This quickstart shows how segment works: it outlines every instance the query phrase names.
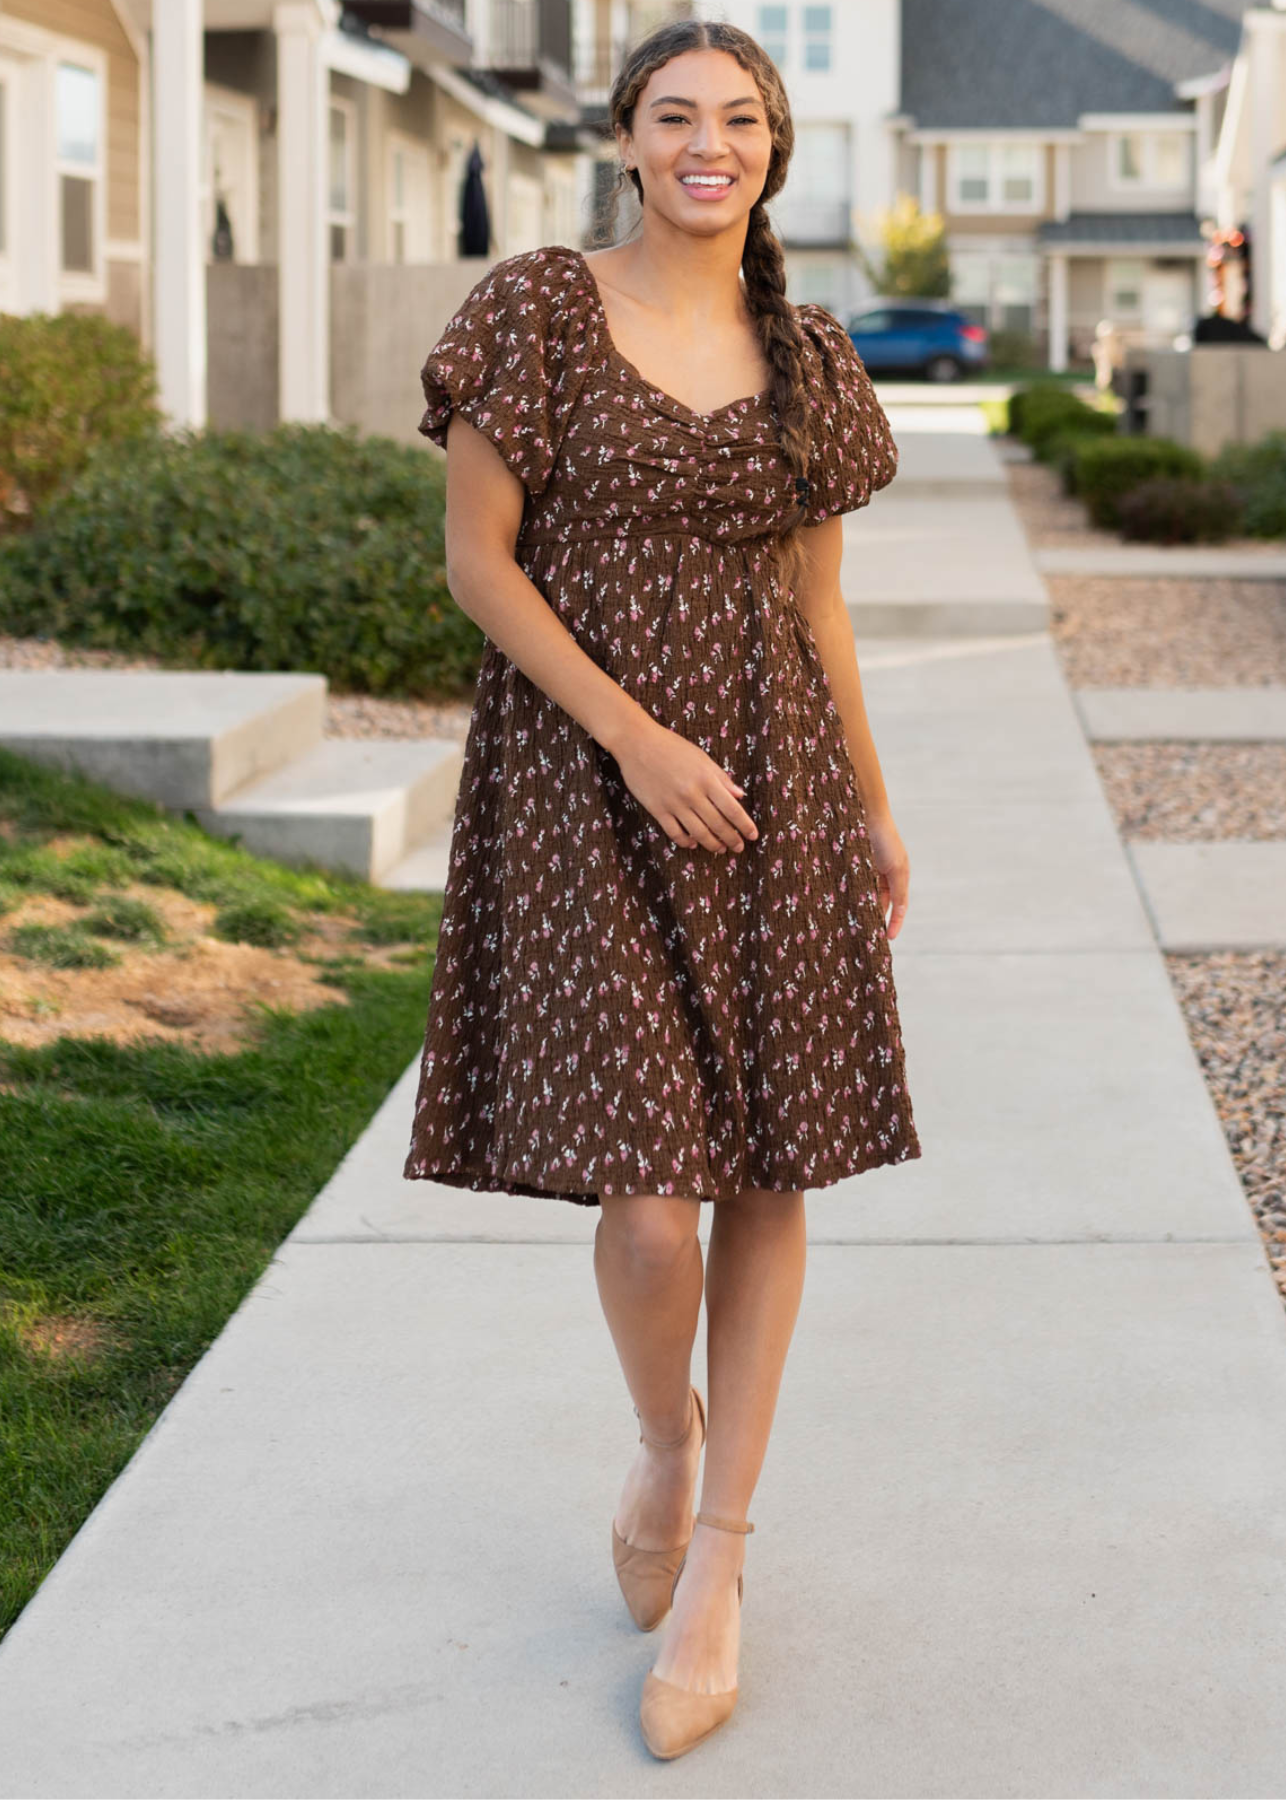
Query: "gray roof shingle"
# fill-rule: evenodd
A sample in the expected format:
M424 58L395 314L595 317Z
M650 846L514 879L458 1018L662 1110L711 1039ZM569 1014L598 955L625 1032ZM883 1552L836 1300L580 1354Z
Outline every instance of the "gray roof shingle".
M918 128L1074 128L1080 112L1138 112L1183 110L1173 91L1175 82L1217 70L1235 56L1248 0L902 0L902 110L912 115Z
M1175 246L1204 249L1206 245L1196 215L1190 212L1072 212L1066 220L1045 220L1039 225L1037 234L1041 243L1048 245L1107 242Z

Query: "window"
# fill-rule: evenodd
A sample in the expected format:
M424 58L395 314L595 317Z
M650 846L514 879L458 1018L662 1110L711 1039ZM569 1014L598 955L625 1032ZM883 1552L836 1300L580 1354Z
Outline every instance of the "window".
M60 267L64 274L96 276L99 259L96 224L102 175L101 81L97 70L61 61L56 67L55 94L57 175L59 180L61 227Z
M1107 310L1112 317L1123 319L1136 319L1142 316L1144 264L1143 259L1111 259L1107 265Z
M999 254L993 260L992 313L992 329L1030 332L1034 327L1037 296L1039 287L1039 258L1030 254Z
M953 211L1036 212L1043 206L1043 146L1036 142L999 140L995 143L967 141L949 145L949 189Z
M990 200L990 162L988 146L979 144L960 145L957 152L957 200L962 203L984 205Z
M1114 186L1118 188L1158 188L1181 189L1189 185L1189 133L1179 131L1129 132L1112 133L1109 143L1109 168Z
M807 72L830 72L832 65L832 7L828 5L804 5L803 10L803 67Z
M759 5L758 10L758 36L761 47L779 67L785 65L787 54L788 6L778 5Z
M1188 137L1179 132L1159 133L1155 139L1154 184L1159 187L1185 187L1188 179Z
M1037 254L996 250L967 250L951 253L951 302L972 321L989 329L1030 331L1034 326L1040 283L1040 260Z
M1117 159L1116 170L1118 182L1141 183L1143 178L1143 142L1141 134L1121 134L1117 139Z
M388 156L388 259L395 263L416 263L429 261L430 235L429 200L430 187L428 150L423 144L400 134L390 134Z
M785 189L780 198L779 230L786 241L796 245L820 244L839 245L848 243L851 235L851 148L848 124L802 120L796 127L795 148Z
M329 153L329 220L331 261L338 262L348 261L352 253L355 218L353 158L354 112L351 102L332 98L330 102Z
M1000 197L1003 204L1030 207L1034 204L1037 181L1037 147L1030 144L1001 144L999 148Z

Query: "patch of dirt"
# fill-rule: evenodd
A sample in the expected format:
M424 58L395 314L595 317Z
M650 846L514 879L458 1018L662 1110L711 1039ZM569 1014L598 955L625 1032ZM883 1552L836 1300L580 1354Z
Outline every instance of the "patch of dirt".
M253 1000L295 1012L349 1003L343 990L323 980L325 971L305 959L354 954L368 967L397 969L406 945L373 946L350 939L353 920L328 914L300 914L305 929L297 945L279 949L226 941L210 933L218 908L168 888L136 883L109 891L145 901L163 919L170 941L166 947L141 947L115 938L95 937L120 955L119 965L105 969L56 969L9 952L7 936L16 925L35 923L64 926L80 921L92 910L46 895L27 896L0 918L0 1040L35 1048L66 1036L104 1036L123 1044L147 1038L178 1042L209 1053L234 1053L254 1039L258 1023ZM79 838L50 841L53 845L85 842Z
M73 1314L48 1313L16 1325L16 1332L24 1350L55 1359L74 1357L89 1361L103 1354L118 1342L117 1335L96 1321Z

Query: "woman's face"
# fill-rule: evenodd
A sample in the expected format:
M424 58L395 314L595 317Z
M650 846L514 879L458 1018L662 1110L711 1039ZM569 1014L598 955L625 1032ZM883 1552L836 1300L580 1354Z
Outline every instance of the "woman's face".
M754 78L726 50L702 49L681 53L653 71L635 103L632 132L617 132L623 162L636 168L643 184L645 207L681 229L706 237L733 228L743 232L747 216L764 188L773 142L766 111Z

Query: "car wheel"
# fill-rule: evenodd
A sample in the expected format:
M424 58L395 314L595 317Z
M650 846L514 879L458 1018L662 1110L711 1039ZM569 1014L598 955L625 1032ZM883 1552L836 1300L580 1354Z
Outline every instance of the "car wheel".
M961 366L955 357L949 354L940 354L932 357L925 365L924 373L929 381L945 382L954 381L961 377Z

